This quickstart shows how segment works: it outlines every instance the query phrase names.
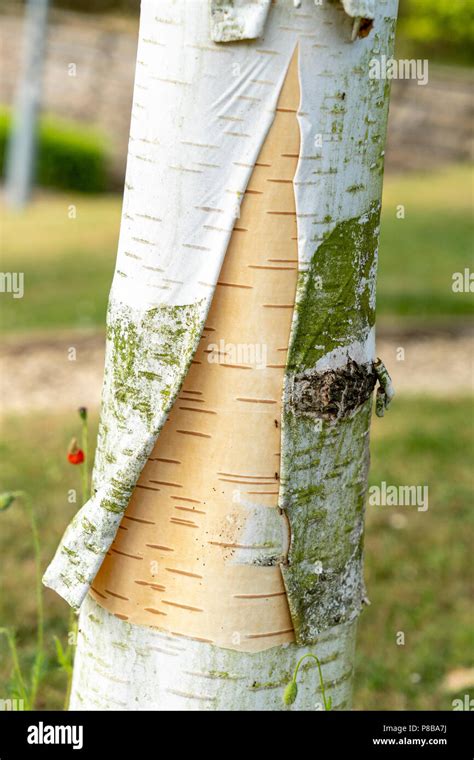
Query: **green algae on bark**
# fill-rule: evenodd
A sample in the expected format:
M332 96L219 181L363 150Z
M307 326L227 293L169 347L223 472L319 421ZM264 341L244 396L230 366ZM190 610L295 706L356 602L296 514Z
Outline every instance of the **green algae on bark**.
M364 339L375 321L375 278L380 210L380 204L376 201L367 212L359 217L338 223L317 249L307 270L302 272L299 277L294 328L289 348L288 367L289 372L313 368L318 359L336 348L344 347L354 341Z
M348 416L334 421L324 421L320 428L316 428L314 419L286 411L284 418L284 446L282 463L281 496L280 505L288 516L291 529L291 541L287 561L282 570L297 643L308 644L315 642L319 634L327 628L354 619L358 614L365 595L362 566L363 523L367 476L369 460L368 439L372 402L371 397Z
M190 305L156 307L143 311L111 301L107 321L107 343L101 418L93 477L94 488L110 477L112 464L134 459L137 449L137 440L157 436L188 369L198 343L204 321L204 306L202 301Z

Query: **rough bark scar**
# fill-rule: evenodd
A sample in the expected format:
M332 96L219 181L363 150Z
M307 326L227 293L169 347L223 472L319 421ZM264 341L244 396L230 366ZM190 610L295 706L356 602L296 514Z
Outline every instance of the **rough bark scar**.
M373 19L366 18L362 18L360 24L358 35L359 38L363 38L368 36L373 27L374 23Z
M305 370L294 376L290 393L289 407L295 414L303 414L326 420L336 420L347 416L369 398L374 388L377 378L372 364L359 364L351 359L346 365L340 368L319 372L314 369Z

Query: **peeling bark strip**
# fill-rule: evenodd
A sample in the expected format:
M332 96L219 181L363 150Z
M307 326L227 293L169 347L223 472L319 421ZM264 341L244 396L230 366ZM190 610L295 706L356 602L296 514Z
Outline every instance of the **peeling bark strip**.
M271 0L209 0L210 26L210 37L215 42L225 42L256 39L263 34L266 20L271 6ZM372 27L375 14L375 0L341 0L342 6L347 14L358 22L362 19L368 26L368 31L359 36L366 36ZM288 4L293 3L295 10L301 8L303 0L286 0ZM318 0L313 0L316 5L322 5ZM357 26L359 32L359 22Z
M133 490L190 364L198 343L205 306L202 302L185 306L159 306L149 309L134 309L111 298L107 318L107 341L101 417L93 479L93 496L78 512L68 527L42 581L61 595L74 607L79 607L100 567L119 526Z
M347 416L371 396L376 380L376 375L371 365L360 365L351 360L344 367L320 372L313 370L306 370L294 376L290 391L289 408L295 415L302 414L326 420L334 420Z

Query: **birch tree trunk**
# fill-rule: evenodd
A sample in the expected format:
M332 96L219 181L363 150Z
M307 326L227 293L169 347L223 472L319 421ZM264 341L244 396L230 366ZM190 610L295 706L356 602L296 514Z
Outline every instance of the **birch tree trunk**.
M286 708L281 697L299 659L311 651L321 662L326 694L336 710L350 707L356 622L365 596L362 568L363 517L368 465L368 437L375 381L375 278L388 92L385 81L369 79L369 60L393 50L396 0L314 4L306 0L296 9L289 0L232 3L212 0L210 24L205 2L143 0L126 184L117 266L110 298L104 392L92 497L69 526L44 580L81 612L71 703L73 709L245 710ZM300 670L297 709L321 709L323 697L317 673L308 661Z
M24 35L22 65L16 94L10 135L7 143L5 193L7 202L16 209L24 208L29 199L33 188L37 147L38 116L41 101L43 72L47 34L47 24L49 0L27 0L25 8Z

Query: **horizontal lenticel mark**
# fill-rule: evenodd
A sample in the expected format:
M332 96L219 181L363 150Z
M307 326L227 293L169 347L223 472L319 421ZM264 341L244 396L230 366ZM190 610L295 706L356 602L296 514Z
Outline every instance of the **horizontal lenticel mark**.
M167 693L182 697L182 698L191 699L202 701L216 701L216 697L214 697L203 695L198 695L169 688L166 688ZM208 639L199 639L194 636L194 640L210 643ZM193 638L192 636L188 638Z
M165 600L162 600L162 603L171 606L190 611L199 612L203 612L204 610L200 608L195 607L188 605L173 602Z
M203 577L204 576L200 575L186 571L176 569L172 568L165 568L165 570L171 573L181 575L188 577L199 579L202 579Z
M247 370L252 370L253 368L252 366L246 365L237 365L224 362L220 362L216 365L223 368L231 368Z
M211 414L214 415L218 413L216 412L211 410L207 410L196 408L179 406L178 408L181 410L186 410L201 413ZM194 401L194 399L189 399L190 401Z
M143 560L143 557L138 555L133 555L117 549L113 548L112 547L111 551L117 554L138 560Z
M174 631L170 631L171 634L177 636L183 637L189 639L200 642L214 644L214 640L204 638L190 635L188 633L184 634L180 632Z
M100 597L106 600L106 596L100 592L95 588L92 586L91 585L91 590Z
M208 514L204 511L195 509L196 508L191 508L178 505L175 505L175 509L192 513L205 515Z
M170 459L161 457L150 457L148 461L160 461L166 463L181 464L181 461L179 460Z
M142 218L147 220L161 223L163 220L160 218L156 217L146 214L136 213L137 218Z
M195 523L189 520L186 520L178 518L173 518L172 516L169 521L174 524L179 525L185 527L199 528L199 526Z
M176 165L177 166L171 165L169 165L169 169L181 172L197 174L198 173L202 175L203 171L198 169L193 169L189 167L182 166Z
M227 130L223 133L229 136L237 137L242 138L250 138L251 136L250 134L244 133L235 132Z
M199 143L191 141L184 140L180 140L181 144L202 148L209 149L218 149L221 147L220 146L209 144Z
M297 267L281 266L275 266L255 265L248 265L248 268L262 270L288 271L295 271Z
M193 499L188 497L178 496L171 496L172 499L181 501L185 501L193 503L199 504L203 503L199 500Z
M154 608L148 607L146 608L144 608L144 610L153 614L157 615L161 615L165 616L168 614Z
M227 233L227 234L232 232L232 229L228 229L220 227L218 227L214 225L203 225L203 229L220 232Z
M194 49L207 51L208 52L224 54L231 54L231 51L222 47L217 45L213 47L211 46L193 44L189 43L185 43L184 47L188 47Z
M221 542L211 540L207 542L211 545L219 546L223 548L228 548L251 549L262 548L256 545L248 545L235 543L225 542Z
M261 399L255 398L237 397L236 400L239 401L251 403L273 404L277 404L277 401L272 399Z
M163 273L164 271L163 269L156 267L146 265L142 265L142 268L147 270L159 273Z
M124 255L127 257L140 261L144 259L140 256L136 254L126 251L125 250Z
M125 601L129 601L129 598L122 595L116 593L107 588L104 588L105 592L116 598L121 599Z
M135 237L132 237L132 240L136 242L141 244L154 246L158 245L155 242L147 240L147 239Z
M259 634L246 634L244 638L251 639L256 639L260 638L271 637L285 634L289 633L293 633L293 628L289 628L291 629L286 629L279 631L265 633Z
M182 80L179 80L164 78L156 76L150 75L150 79L164 83L168 83L176 85L185 86L189 86L193 83Z
M149 482L161 485L173 487L178 488L182 488L183 486L179 484L171 482L154 480L149 478Z
M259 480L266 480L271 478L272 476L268 476L248 475L236 473L220 472L220 471L216 474L232 477L236 477L249 478Z
M234 594L233 597L243 599L253 599L266 598L277 597L286 595L286 591L279 591L281 592L266 593L268 594L263 593L259 594Z
M183 247L196 250L207 252L211 251L211 248L208 247L191 244L183 243L182 246Z
M238 483L245 485L247 485L252 484L247 480L242 480L227 478L218 478L218 480L223 482ZM261 485L272 484L275 482L273 478L272 480L264 481L257 481L259 482L254 484L256 485Z
M169 551L173 553L174 549L163 545L153 544L146 544L146 547L163 551Z
M157 492L160 492L161 490L162 489L155 488L148 486L138 484L134 487L145 490L149 490Z
M245 289L253 289L253 287L252 286L234 283L231 283L219 281L218 280L217 285L221 286L238 288Z
M134 583L141 586L148 586L155 590L164 592L165 590L166 592L166 587L162 585L153 583L151 582L139 580L134 580Z
M210 439L212 436L210 435L195 431L180 430L176 430L177 433L195 436L198 437L206 438Z

